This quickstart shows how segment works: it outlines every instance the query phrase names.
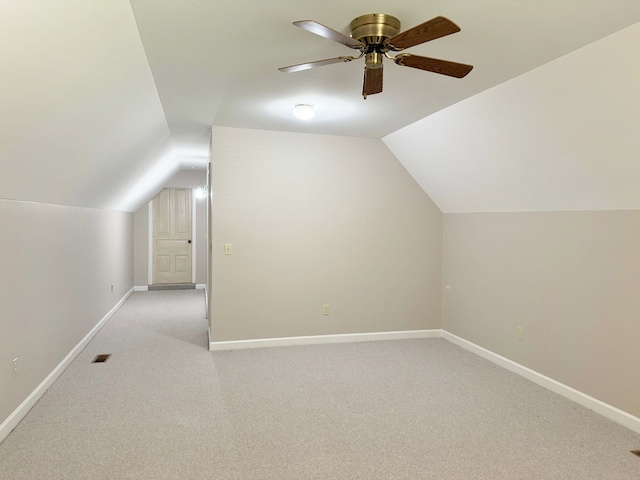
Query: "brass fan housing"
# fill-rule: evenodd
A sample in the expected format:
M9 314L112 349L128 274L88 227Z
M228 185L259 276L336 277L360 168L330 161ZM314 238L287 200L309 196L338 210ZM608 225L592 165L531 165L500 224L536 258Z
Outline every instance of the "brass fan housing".
M401 23L397 18L387 14L367 14L354 18L350 24L350 29L351 37L368 45L381 45L385 40L398 34L401 27Z

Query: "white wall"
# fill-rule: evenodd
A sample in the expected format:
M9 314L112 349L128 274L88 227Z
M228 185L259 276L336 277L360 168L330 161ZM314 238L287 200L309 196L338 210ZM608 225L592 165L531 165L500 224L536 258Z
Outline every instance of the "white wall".
M441 303L441 248L442 214L380 140L214 127L212 143L213 218L212 297L210 312L212 340L217 341L310 335L440 328ZM232 243L233 255L225 255L223 245ZM331 315L323 316L323 304L330 304Z
M640 418L640 384L636 368L640 359L640 211L612 211L608 212L564 212L447 214L444 218L444 251L443 284L451 288L443 290L443 328L459 336ZM523 326L523 341L516 340L517 326Z
M3 253L0 280L0 400L0 424L6 419L105 315L133 286L133 262L132 247L133 217L131 213L8 200L0 200L0 249ZM17 379L12 376L12 359L19 358L19 369Z
M443 328L457 335L632 414L640 417L640 387L634 367L640 359L640 209L640 174L638 125L640 121L640 51L635 47L640 39L640 24L636 24L423 119L385 137L384 141L444 213L443 283L451 288L443 290ZM524 327L524 341L516 340L516 327Z

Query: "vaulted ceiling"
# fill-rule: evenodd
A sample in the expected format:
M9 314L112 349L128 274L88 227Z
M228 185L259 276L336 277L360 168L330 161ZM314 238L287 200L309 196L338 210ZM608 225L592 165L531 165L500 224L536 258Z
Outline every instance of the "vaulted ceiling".
M640 24L635 24L600 41L587 46L392 133L383 139L396 156L444 213L469 212L610 210L640 209L640 48Z
M202 0L113 0L104 3L78 0L25 0L0 4L0 197L133 211L179 169L206 164L211 125L381 138L444 212L477 211L640 208L640 198L632 187L639 174L632 154L639 150L633 125L638 125L639 43L640 2L636 0L575 0L552 2L535 0L437 1L400 0L389 2L354 0L349 2L297 0L215 2ZM385 63L384 93L361 99L362 63L353 62L288 74L276 71L282 66L350 54L348 48L294 27L290 22L310 18L345 33L352 18L373 11L398 16L405 29L441 14L460 25L463 31L410 49L412 53L473 64L475 68L465 79L455 79ZM290 114L294 102L313 102L318 113L312 122L300 122Z

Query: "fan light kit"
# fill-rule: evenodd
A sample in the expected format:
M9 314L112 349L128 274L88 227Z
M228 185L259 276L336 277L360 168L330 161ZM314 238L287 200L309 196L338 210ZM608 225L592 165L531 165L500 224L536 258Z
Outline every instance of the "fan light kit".
M405 31L400 34L401 22L391 15L375 13L359 16L350 23L350 37L312 20L293 21L294 25L315 34L342 44L361 53L357 56L342 56L318 61L279 68L281 72L295 72L331 64L351 61L365 57L364 77L362 94L365 99L370 95L382 92L383 74L383 58L393 60L395 64L423 70L458 78L464 77L472 70L473 66L454 62L404 53L400 53L394 57L389 54L390 51L399 52L411 47L460 31L457 25L444 17L439 16Z
M293 111L293 115L297 118L303 120L309 120L315 116L314 106L310 104L295 104Z

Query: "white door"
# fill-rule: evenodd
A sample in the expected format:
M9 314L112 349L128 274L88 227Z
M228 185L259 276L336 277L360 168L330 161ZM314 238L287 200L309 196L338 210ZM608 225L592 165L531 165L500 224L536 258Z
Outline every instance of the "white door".
M191 189L173 188L166 188L153 199L153 284L180 283L192 283L192 262L191 257L192 253L191 200Z

